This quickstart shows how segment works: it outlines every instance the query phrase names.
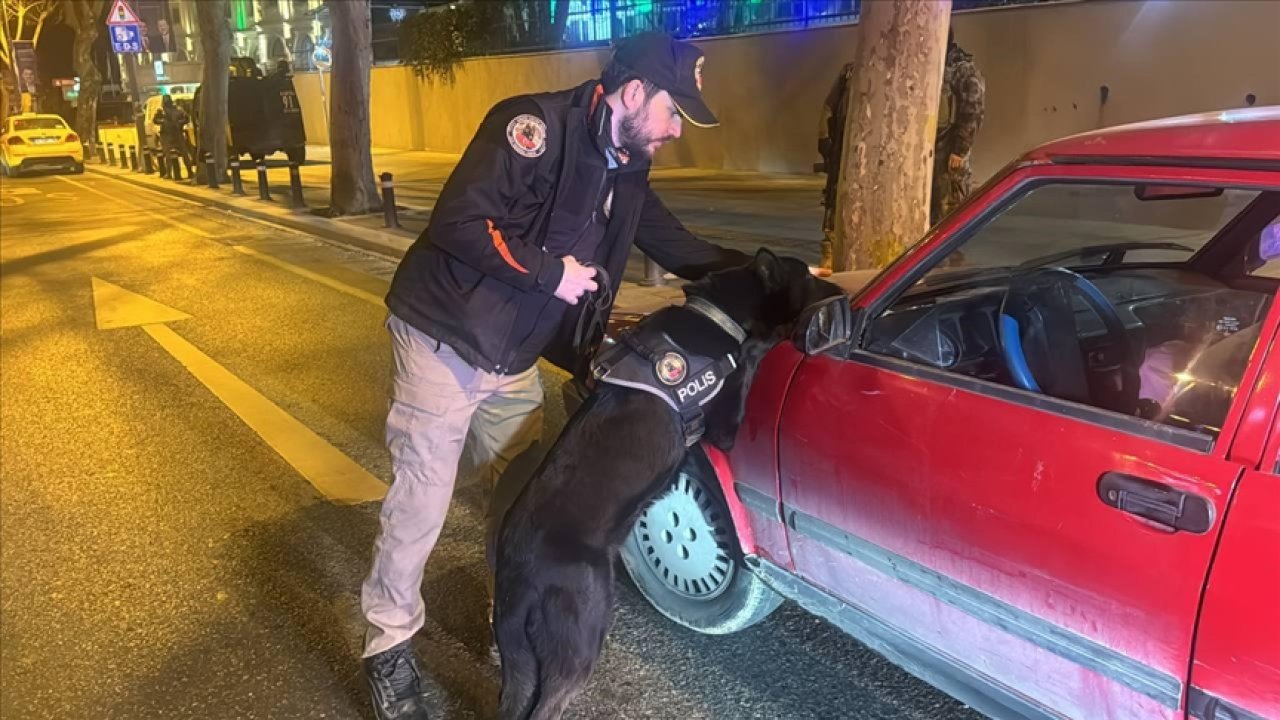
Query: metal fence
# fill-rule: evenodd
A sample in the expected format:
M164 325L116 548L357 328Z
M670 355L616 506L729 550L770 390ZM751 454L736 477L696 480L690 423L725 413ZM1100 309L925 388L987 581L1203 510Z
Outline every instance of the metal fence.
M563 47L582 47L607 44L615 40L651 30L663 31L678 37L699 37L731 35L770 30L799 29L824 25L852 23L856 21L861 0L555 0L541 4L507 1L504 8L505 36L496 51L500 53L512 53ZM557 2L570 2L563 42L553 46L544 41L546 24L554 17Z
M404 2L421 3L416 11L442 10L451 5L465 3L485 4L493 21L490 35L468 52L473 54L500 55L559 49L600 46L647 31L660 30L681 38L728 36L758 32L790 30L857 23L863 0L375 0L373 16L375 57L378 62L395 62L401 57L397 35L399 20L393 22L390 13ZM953 10L962 11L997 6L1059 2L1071 0L953 0ZM569 3L563 37L553 37L554 22L561 3Z

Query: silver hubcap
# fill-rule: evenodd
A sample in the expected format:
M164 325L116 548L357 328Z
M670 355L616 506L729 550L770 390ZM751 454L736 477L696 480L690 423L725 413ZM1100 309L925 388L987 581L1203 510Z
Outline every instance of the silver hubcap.
M709 494L686 473L681 471L672 487L656 499L639 518L633 531L648 568L670 589L683 596L703 600L715 597L723 592L732 578L734 565L729 553L730 532L729 519Z

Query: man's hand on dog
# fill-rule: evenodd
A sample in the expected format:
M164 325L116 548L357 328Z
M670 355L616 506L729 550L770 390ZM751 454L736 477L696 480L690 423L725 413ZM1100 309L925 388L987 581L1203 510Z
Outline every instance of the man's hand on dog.
M597 272L595 268L582 265L573 256L567 256L562 259L564 264L564 272L561 280L554 294L558 298L572 305L576 305L584 293L596 291L599 285L593 280Z

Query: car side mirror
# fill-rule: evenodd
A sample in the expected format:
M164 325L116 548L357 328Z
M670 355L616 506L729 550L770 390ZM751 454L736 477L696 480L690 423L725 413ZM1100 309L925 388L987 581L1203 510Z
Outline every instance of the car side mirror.
M825 299L808 307L801 313L792 339L797 348L808 355L833 353L840 357L847 357L851 349L854 337L857 314L852 308L848 296L840 295Z

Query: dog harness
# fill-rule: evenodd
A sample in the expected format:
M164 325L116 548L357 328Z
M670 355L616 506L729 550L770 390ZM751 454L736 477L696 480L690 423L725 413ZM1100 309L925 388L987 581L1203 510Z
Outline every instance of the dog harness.
M706 431L702 407L720 392L728 376L737 366L732 353L714 357L690 353L680 346L664 329L656 316L651 317L620 333L616 342L601 349L592 362L592 377L598 382L626 387L652 394L662 399L681 419L686 446L694 446ZM746 338L746 332L714 304L695 296L690 296L683 307L710 320L739 344Z

